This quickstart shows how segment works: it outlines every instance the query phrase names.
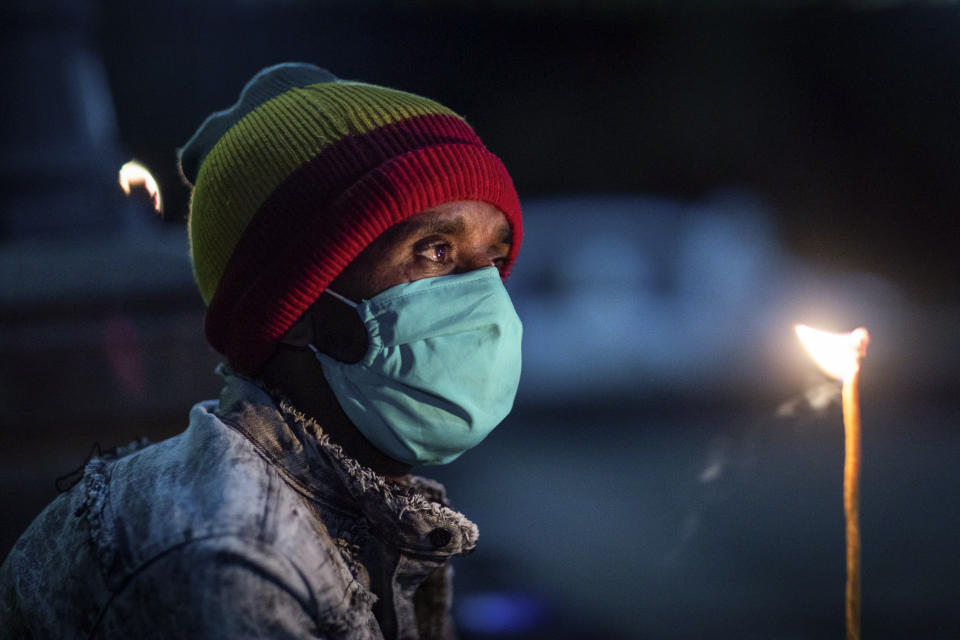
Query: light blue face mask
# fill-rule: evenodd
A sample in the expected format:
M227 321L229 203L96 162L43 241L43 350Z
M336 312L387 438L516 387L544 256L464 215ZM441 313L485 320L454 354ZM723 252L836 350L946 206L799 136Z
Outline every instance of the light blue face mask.
M446 464L483 440L511 411L520 377L522 326L496 268L488 267L461 274L427 278L397 285L357 304L329 291L357 309L369 335L369 348L362 361L347 364L314 350L329 384L347 416L369 441L390 457L409 464Z

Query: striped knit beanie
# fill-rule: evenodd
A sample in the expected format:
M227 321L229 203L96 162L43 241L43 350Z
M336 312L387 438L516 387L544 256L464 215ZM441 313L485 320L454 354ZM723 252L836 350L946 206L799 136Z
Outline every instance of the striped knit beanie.
M193 187L189 217L190 252L195 278L208 309L204 327L209 342L240 372L255 374L272 354L279 339L341 272L370 243L391 226L429 208L451 201L474 200L491 204L504 213L513 231L514 242L506 264L509 270L519 248L522 233L520 205L510 177L500 160L487 150L472 128L458 115L434 101L395 89L339 79L327 71L307 63L285 63L262 70L247 84L233 107L210 115L180 151L181 173Z

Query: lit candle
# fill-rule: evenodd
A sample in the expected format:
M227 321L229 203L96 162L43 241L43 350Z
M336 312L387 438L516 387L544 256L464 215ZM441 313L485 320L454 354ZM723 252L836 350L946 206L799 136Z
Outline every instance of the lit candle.
M829 375L842 381L842 404L845 438L844 483L843 491L846 528L846 631L848 640L860 640L861 589L860 584L860 543L858 509L859 497L860 435L860 421L858 391L858 381L861 358L865 356L869 338L868 332L863 327L846 334L836 334L819 331L803 325L797 325L795 329L798 336L819 366Z
M142 186L147 192L151 198L154 208L158 212L162 212L163 208L161 196L158 184L153 176L147 168L138 162L131 160L123 165L119 172L118 181L125 194L129 196L133 187L138 187Z

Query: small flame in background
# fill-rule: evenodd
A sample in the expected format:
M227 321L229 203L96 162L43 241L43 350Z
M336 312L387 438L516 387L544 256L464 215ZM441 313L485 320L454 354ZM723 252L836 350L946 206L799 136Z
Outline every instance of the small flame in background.
M859 359L865 355L869 337L867 331L860 327L849 333L841 334L831 333L819 330L803 325L796 325L795 330L800 340L821 369L832 377L844 381L850 380L859 369Z
M133 187L143 187L151 197L154 208L157 212L162 212L162 200L159 187L154 177L147 168L138 162L134 161L129 161L120 168L118 180L121 187L126 195L130 195L131 191Z

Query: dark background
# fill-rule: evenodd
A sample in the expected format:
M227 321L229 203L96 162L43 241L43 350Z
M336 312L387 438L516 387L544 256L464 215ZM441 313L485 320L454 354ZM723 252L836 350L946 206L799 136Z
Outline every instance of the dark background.
M202 303L191 282L184 224L189 193L177 176L175 153L208 113L232 104L246 80L264 66L288 59L315 62L343 77L403 88L438 99L465 116L510 169L525 206L527 236L510 288L525 324L525 373L515 413L481 446L447 468L423 470L444 480L457 506L481 525L481 549L458 565L458 616L465 636L543 638L837 638L843 631L842 433L835 386L821 378L789 333L792 321L840 331L867 325L874 339L864 370L863 562L864 626L866 637L948 638L959 635L957 558L958 351L957 170L960 166L960 10L955 3L876 3L408 2L18 0L0 7L2 114L0 125L0 472L4 487L3 552L54 494L53 479L80 465L95 441L107 447L144 435L157 440L182 430L190 404L217 393L216 356L202 340ZM166 204L161 220L142 194L123 198L115 172L132 157L156 174Z

